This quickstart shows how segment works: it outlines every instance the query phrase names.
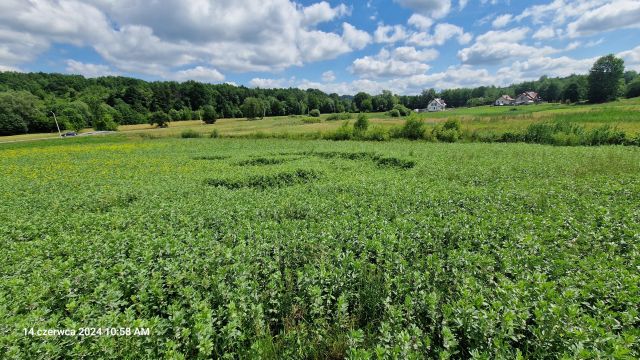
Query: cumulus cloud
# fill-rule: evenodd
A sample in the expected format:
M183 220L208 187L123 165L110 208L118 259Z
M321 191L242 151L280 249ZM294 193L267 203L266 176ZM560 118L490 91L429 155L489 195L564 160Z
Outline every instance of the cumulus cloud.
M568 24L567 28L569 36L573 37L593 34L621 28L640 28L640 2L629 0L627 1L615 1L593 9L579 16L578 19Z
M342 3L332 8L326 0L304 7L291 0L223 0L214 2L193 0L186 6L183 0L171 0L150 2L141 0L35 0L29 1L8 0L0 2L0 63L9 66L31 61L48 49L53 42L93 47L108 64L122 71L159 76L185 67L206 64L212 68L235 71L279 71L292 66L301 66L307 62L334 58L347 52L362 48L371 41L369 34L346 23L342 27L342 33L316 30L315 25L350 15L351 9Z
M102 76L115 75L118 74L112 70L109 66L101 64L96 64L86 63L80 62L72 59L66 60L66 71L69 73L82 75L89 78L93 78Z
M498 64L505 61L517 58L537 57L550 54L559 51L548 46L542 47L537 47L521 44L520 42L525 39L530 30L529 28L523 27L521 28L516 28L505 31L490 31L477 37L476 41L472 46L462 49L458 52L458 57L463 63L472 65L487 64Z
M291 81L283 78L272 79L268 78L254 78L249 81L250 86L256 88L256 87L263 88L282 88L291 86Z
M492 23L493 28L502 28L509 24L512 20L514 15L510 14L503 14L494 19Z
M334 72L332 71L327 71L322 74L322 81L327 82L331 82L335 81L336 77Z
M535 32L532 36L535 39L539 40L543 40L552 38L556 36L556 29L555 29L551 26L543 26Z
M350 24L345 22L343 25L343 38L346 43L352 48L358 50L362 49L372 41L372 36L365 31L359 30Z
M201 66L196 66L196 67L188 69L177 71L174 77L176 80L181 81L193 80L202 82L211 83L216 83L224 81L225 77L222 73L215 69Z
M314 4L303 9L304 23L308 25L315 25L323 22L327 22L339 17L351 14L351 9L344 4L341 4L333 8L331 6L328 2L322 0L322 2Z
M420 30L425 31L429 29L433 24L433 20L432 19L422 15L418 14L412 14L412 16L408 19L407 23L412 26Z
M450 39L456 37L460 44L466 44L470 42L472 38L471 33L465 33L463 28L452 24L442 23L434 27L433 33L421 32L413 33L407 41L408 44L413 45L427 47L439 45L440 46Z
M412 47L401 47L391 50L383 49L376 56L367 56L354 60L350 69L352 73L363 78L369 78L402 77L412 75L425 73L430 67L426 62L436 59L438 55L437 51L432 49L418 50Z
M394 43L403 40L407 37L407 33L404 27L400 25L395 25L393 26L380 24L377 28L374 33L374 38L375 42L380 43Z
M633 49L621 52L617 54L620 57L625 61L625 65L628 70L633 70L640 71L640 46L633 48Z
M441 18L445 16L450 12L451 8L451 0L394 0L402 6L413 10L420 14L434 18Z

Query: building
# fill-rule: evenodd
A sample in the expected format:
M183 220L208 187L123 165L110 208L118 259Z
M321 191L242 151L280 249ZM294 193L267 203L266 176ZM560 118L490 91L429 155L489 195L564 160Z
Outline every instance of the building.
M528 91L521 94L516 97L515 101L515 105L526 105L539 103L541 100L538 95L538 93L532 91Z
M441 99L440 98L436 98L429 103L427 108L429 112L431 112L444 111L446 107L446 103Z
M500 98L495 101L495 105L498 106L513 105L515 101L516 100L512 98L508 95L502 95Z

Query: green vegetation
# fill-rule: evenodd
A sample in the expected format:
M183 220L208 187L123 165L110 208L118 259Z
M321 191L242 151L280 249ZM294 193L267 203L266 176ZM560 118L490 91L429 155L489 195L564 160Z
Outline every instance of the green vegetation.
M395 118L408 116L412 109L423 109L436 97L443 98L450 108L478 107L491 104L503 94L514 96L525 91L538 91L543 100L553 103L577 103L589 100L593 103L614 100L620 96L637 97L637 71L624 71L623 61L611 55L597 61L589 75L574 75L564 78L549 78L543 75L539 80L515 84L507 87L483 86L471 89L447 89L437 93L434 89L425 89L418 95L397 95L385 90L375 96L362 92L352 96L325 93L316 89L252 89L225 84L214 85L188 81L183 83L169 82L147 82L135 79L111 76L92 79L70 75L35 73L0 72L0 135L9 135L56 131L52 113L58 114L61 128L78 130L90 127L100 130L114 130L119 126L151 123L153 114L161 111L167 114L170 121L187 120L200 120L212 125L217 119L242 118L255 119L267 117L300 115L339 114L327 120L344 120L351 117L343 113L369 112L386 113L385 117ZM13 98L22 100L11 102Z
M385 143L236 139L146 139L120 134L0 145L0 242L3 252L0 268L0 353L3 359L59 358L126 358L134 354L150 358L481 358L488 359L605 358L632 359L640 357L640 272L640 176L640 147L557 147L523 144L443 144L404 140ZM86 327L149 328L150 336L24 336L24 329L74 329ZM431 130L431 125L414 118L411 123L418 129ZM456 120L442 124L442 130L460 129ZM172 127L143 134L170 132ZM199 125L208 132L215 126Z
M320 110L316 109L314 109L309 112L309 116L314 117L320 117L321 113L320 114Z
M597 60L591 69L588 78L589 83L588 98L591 103L601 103L614 100L619 96L621 88L620 82L623 78L624 70L624 61L612 55L608 55Z

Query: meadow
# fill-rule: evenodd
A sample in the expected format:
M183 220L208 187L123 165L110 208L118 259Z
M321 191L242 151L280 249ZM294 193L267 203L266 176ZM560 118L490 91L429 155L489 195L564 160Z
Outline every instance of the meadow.
M640 137L640 97L595 105L544 104L512 107L508 106L501 107L487 106L453 109L438 113L422 113L417 116L431 129L450 119L460 120L466 138L470 141L487 138L487 134L494 136L506 133L523 133L531 124L558 122L575 124L588 130L604 126L609 126L626 133L629 138ZM134 125L122 125L118 127L119 132L130 136L157 137L175 137L186 131L192 131L208 137L214 128L220 137L234 137L313 138L318 139L337 130L346 122L354 123L357 114L352 114L350 120L330 120L331 114L324 114L317 118L311 118L303 115L271 117L257 120L248 120L244 118L220 119L213 125L205 125L199 120L174 121L166 128L158 128L153 125L144 124ZM405 118L394 118L385 113L371 113L367 115L372 125L388 131L403 124ZM4 142L28 140L57 137L57 133L39 134L29 134L0 137L0 143ZM83 132L92 131L86 128Z
M460 358L489 359L600 358L633 359L640 357L640 147L557 147L529 144L437 143L402 141L384 142L211 138L143 137L134 134L140 129L109 136L0 144L0 245L4 251L0 265L0 354L7 359L48 358L158 359L225 358L324 358L379 359ZM25 336L24 329L74 329L88 327L149 328L149 336ZM221 120L213 126L193 125L194 129L219 127L221 133L258 130L234 128L233 120ZM472 118L498 116L491 107L488 115L468 114ZM159 133L177 131L171 128L152 131ZM246 122L247 126L260 126L260 121Z

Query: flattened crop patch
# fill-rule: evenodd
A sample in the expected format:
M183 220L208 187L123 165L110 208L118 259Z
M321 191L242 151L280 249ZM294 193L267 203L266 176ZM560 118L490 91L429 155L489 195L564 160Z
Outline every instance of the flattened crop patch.
M281 164L289 160L281 158L267 158L261 157L259 158L258 158L246 160L241 161L236 164L239 166L257 166L274 165Z
M416 166L416 162L412 160L408 160L392 157L384 157L378 154L370 152L306 152L300 154L308 156L314 156L326 159L330 159L335 158L358 161L372 161L379 167L384 167L400 169L410 169Z
M262 189L282 187L308 183L318 180L321 176L320 172L312 170L298 169L298 170L267 175L260 175L252 176L242 179L207 179L206 184L211 186L222 187L229 189L252 188Z
M209 161L218 160L223 160L229 158L229 156L215 155L209 155L207 156L201 156L193 157L193 160L211 160Z

